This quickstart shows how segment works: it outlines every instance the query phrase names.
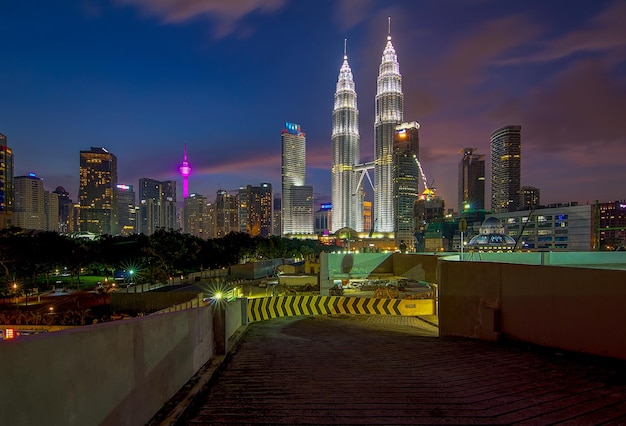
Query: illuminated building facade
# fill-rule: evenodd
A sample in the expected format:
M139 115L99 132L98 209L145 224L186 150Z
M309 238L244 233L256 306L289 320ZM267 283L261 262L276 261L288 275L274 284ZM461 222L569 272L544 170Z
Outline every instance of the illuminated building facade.
M364 232L368 232L372 231L372 202L370 201L363 201L363 230Z
M80 231L93 233L99 235L107 234L114 236L117 232L117 204L115 196L115 189L118 177L117 170L117 157L104 148L92 147L89 151L80 151L80 172L79 193L80 215L79 221Z
M116 192L118 211L118 221L119 233L122 235L131 235L137 232L136 227L136 219L137 213L135 199L135 193L132 185L118 184L116 187Z
M313 234L313 187L305 185L306 165L306 134L301 132L300 125L287 122L285 128L281 131L282 147L282 168L281 173L282 189L281 211L282 235L293 234Z
M256 186L248 185L239 189L238 200L238 210L239 232L247 233L253 236L269 237L272 233L273 207L273 198L272 185L269 183L261 183L260 186Z
M559 251L593 251L593 231L594 217L592 205L579 205L573 203L565 205L556 205L538 209L501 213L488 216L498 218L506 228L507 234L517 241L516 249L522 250Z
M44 190L43 179L32 173L26 176L16 176L14 179L14 203L13 224L24 229L35 230L46 230L46 215L44 197Z
M44 202L45 224L45 230L48 231L58 232L59 216L58 218L59 206L59 199L58 194L48 191L44 191Z
M60 233L70 233L76 231L74 228L74 204L69 196L69 192L67 192L63 186L57 186L54 192L58 197L58 226L57 231Z
M538 208L540 205L540 189L536 187L530 186L522 186L520 192L520 210L530 210Z
M316 211L314 217L315 222L314 229L315 234L320 235L328 235L331 233L330 228L332 221L332 204L322 204L319 210Z
M394 217L393 188L393 144L396 126L400 125L403 121L403 104L402 81L395 49L391 41L391 36L388 34L386 46L383 53L377 80L377 91L375 101L375 186L374 203L374 231L379 232L393 232L395 224Z
M141 178L139 181L139 205L138 232L146 235L150 235L160 228L168 230L173 230L178 229L176 218L176 181L159 181L148 178Z
M393 148L392 174L393 182L394 234L397 248L403 242L412 250L414 238L414 206L419 194L418 184L420 177L418 164L419 156L419 123L415 122L403 123L395 128Z
M458 210L461 214L467 210L485 210L485 164L484 155L475 154L476 148L463 148L463 157L459 163L458 168Z
M206 197L199 194L192 193L184 199L183 218L183 232L199 238L206 239L210 238L211 234L211 224L209 208Z
M7 137L3 134L0 133L0 230L12 225L12 217L14 197L13 189L14 167L14 162L12 150L7 145Z
M491 135L491 209L493 213L497 213L512 212L518 210L520 199L521 177L521 126L517 125L508 125L495 130Z
M217 193L215 201L215 213L213 238L220 238L232 232L238 231L238 212L237 197L227 193L227 190L219 189Z
M331 232L347 227L361 232L363 228L362 219L362 207L361 198L357 189L359 178L358 174L354 172L354 166L360 163L360 143L357 102L357 97L352 73L344 47L343 63L340 69L334 100L332 131L332 167L331 171L332 201L333 212L332 217Z
M600 249L609 251L622 250L626 250L626 200L612 202L600 203L596 205L597 223L597 227L596 231Z

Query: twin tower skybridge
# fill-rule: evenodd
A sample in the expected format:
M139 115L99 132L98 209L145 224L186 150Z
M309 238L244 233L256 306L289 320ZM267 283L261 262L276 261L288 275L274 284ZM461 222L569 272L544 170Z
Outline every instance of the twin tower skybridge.
M369 162L353 166L353 172L358 173L359 175L359 180L354 192L352 195L357 195L365 177L366 177L370 184L372 190L376 191L375 186L369 173L369 171L375 169L375 161L371 161L373 162ZM426 190L432 188L429 188L427 180L421 164L419 160L416 155L412 155L418 167L421 179L423 183Z

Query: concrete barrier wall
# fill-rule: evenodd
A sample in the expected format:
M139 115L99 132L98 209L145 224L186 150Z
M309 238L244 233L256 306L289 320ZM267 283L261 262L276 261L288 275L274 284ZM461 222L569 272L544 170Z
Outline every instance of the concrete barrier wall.
M48 333L0 342L0 393L2 424L23 425L55 424L64 425L144 425L210 358L214 352L212 317L212 307L207 306L195 309L71 329L54 333Z
M626 323L626 271L567 267L478 262L455 262L440 260L439 265L439 326L441 336L463 336L495 341L502 333L506 336L536 344L580 352L626 359L626 333L621 325Z
M152 313L180 304L187 302L193 299L197 299L202 300L202 293L182 292L157 292L135 293L129 293L113 292L110 297L111 312L138 313Z

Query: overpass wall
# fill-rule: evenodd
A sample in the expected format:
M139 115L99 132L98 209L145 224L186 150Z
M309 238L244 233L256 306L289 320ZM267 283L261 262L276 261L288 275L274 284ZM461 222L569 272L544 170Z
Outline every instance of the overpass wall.
M0 400L2 404L2 424L116 425L143 425L214 355L213 307L207 306L194 309L76 328L59 332L34 335L9 341L0 341ZM236 318L241 323L240 307L227 310L227 318Z
M502 335L540 345L580 352L626 359L626 332L621 325L626 323L626 271L555 266L510 264L502 263L449 261L441 259L438 266L440 336L462 336L495 341Z

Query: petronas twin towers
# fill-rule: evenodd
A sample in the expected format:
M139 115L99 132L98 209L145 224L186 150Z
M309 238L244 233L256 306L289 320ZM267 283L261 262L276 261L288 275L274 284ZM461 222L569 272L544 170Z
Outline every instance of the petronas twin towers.
M393 143L396 126L403 122L403 102L402 83L397 56L389 34L378 72L375 117L375 159L373 163L360 164L360 142L358 118L357 97L352 73L344 46L344 60L340 70L334 98L332 137L332 232L345 227L351 228L359 232L363 231L363 200L360 185L363 176L358 173L365 173L373 167L375 173L374 196L374 211L372 226L374 231L389 233L394 231L393 178Z

